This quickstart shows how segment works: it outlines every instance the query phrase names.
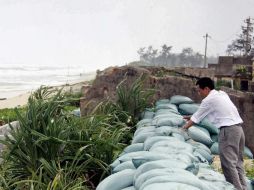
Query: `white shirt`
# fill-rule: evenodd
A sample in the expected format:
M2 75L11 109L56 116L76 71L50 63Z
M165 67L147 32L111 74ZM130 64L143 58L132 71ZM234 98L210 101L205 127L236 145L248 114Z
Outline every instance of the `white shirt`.
M207 97L203 99L200 105L198 110L192 115L191 120L195 123L199 123L202 119L206 118L217 127L219 128L222 126L229 126L237 124L243 123L243 121L240 116L237 110L237 109L226 93L222 91L212 90L211 90Z

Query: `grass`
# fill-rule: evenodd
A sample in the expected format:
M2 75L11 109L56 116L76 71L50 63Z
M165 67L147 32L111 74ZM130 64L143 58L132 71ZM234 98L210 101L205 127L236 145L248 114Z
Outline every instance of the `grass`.
M11 122L17 120L17 115L14 109L12 108L7 108L3 109L0 109L0 125L7 124L5 123ZM26 111L26 107L19 107L21 108L16 108L18 109L20 113L24 113Z
M137 115L146 105L147 100L153 93L142 91L142 86L143 78L141 77L131 86L130 91L119 84L118 93L118 100L116 104L111 101L103 102L99 104L92 114L82 118L71 116L70 111L76 108L77 104L72 102L79 100L79 95L75 97L47 87L42 87L29 97L28 103L26 109L21 111L20 109L16 108L12 110L16 120L20 121L20 128L11 132L11 136L5 136L6 140L1 140L5 147L2 157L4 161L0 166L0 189L10 190L15 189L19 190L39 189L43 190L82 189L94 189L101 180L110 174L109 169L109 165L115 160L118 155L129 142L133 134L131 128L138 117ZM123 98L128 96L128 102ZM125 105L133 105L130 107Z
M250 179L254 179L254 161L251 159L244 158L244 166L246 174L246 176ZM215 156L214 160L212 164L213 168L217 171L221 173L223 173L221 168L219 156Z
M94 189L100 180L109 174L109 165L117 157L116 153L120 151L124 146L122 142L124 136L129 130L126 125L119 120L116 115L107 115L103 114L90 116L85 118L80 118L74 117L64 108L71 105L72 100L68 99L60 91L56 91L46 87L42 87L29 98L26 112L22 115L18 109L14 110L20 123L20 129L11 132L12 138L6 137L6 141L1 141L6 147L3 157L4 161L1 165L0 176L0 187L7 189L50 189L54 190L67 189Z

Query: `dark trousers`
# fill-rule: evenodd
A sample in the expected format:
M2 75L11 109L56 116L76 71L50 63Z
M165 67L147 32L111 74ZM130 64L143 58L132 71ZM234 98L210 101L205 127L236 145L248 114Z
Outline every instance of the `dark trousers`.
M237 189L238 190L247 190L247 185L245 179L245 174L243 164L243 154L245 143L245 137L241 125L234 125L232 126L228 126L221 128L219 135L219 148L221 164L222 169L225 177L227 181L234 185Z

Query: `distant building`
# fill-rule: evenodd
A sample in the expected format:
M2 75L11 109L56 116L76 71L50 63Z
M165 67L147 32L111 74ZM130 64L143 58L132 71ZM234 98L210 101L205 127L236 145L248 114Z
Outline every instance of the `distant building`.
M215 78L218 80L222 80L231 81L237 89L245 91L254 91L254 78L253 80L254 72L254 68L253 70L254 64L254 60L252 57L248 56L244 57L240 56L236 57L232 56L220 56L218 60L218 64L214 65L214 64L210 65L209 63L208 68L213 68L215 71Z

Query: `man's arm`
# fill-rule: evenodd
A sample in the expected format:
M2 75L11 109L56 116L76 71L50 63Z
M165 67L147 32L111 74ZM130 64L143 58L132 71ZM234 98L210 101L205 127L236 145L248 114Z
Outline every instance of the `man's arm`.
M186 130L194 124L194 122L190 119L182 128Z

